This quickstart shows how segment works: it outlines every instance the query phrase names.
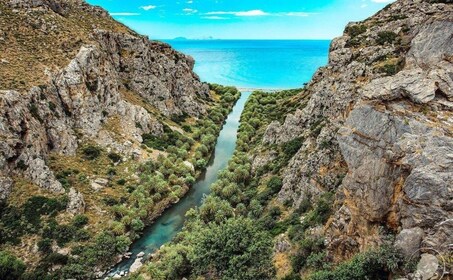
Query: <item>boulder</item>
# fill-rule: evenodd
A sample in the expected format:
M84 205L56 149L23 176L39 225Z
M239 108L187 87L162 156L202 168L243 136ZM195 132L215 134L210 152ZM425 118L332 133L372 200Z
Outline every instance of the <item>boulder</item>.
M416 274L420 275L422 280L426 280L430 279L435 276L437 271L439 267L439 262L436 256L435 256L431 254L426 254L426 253L421 255L421 258L417 266Z
M85 209L85 203L84 199L83 194L77 191L73 188L70 188L70 190L68 194L69 201L67 207L67 211L73 215L80 214L84 213Z
M418 227L408 229L404 229L397 235L396 240L394 246L398 249L402 251L405 257L409 258L416 257L420 254L418 250L419 250L422 239L424 235L424 231Z

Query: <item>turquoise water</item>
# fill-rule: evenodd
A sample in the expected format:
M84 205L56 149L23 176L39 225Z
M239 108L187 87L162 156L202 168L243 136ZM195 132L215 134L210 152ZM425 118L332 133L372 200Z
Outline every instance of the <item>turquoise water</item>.
M203 81L236 86L241 88L282 89L303 87L303 83L308 82L318 67L324 65L327 61L329 41L204 41L199 40L195 41L167 41L175 48L194 57L196 61L195 71ZM138 253L143 252L147 256L172 239L182 228L184 221L185 213L190 209L201 204L204 196L210 192L210 185L217 180L218 172L225 168L235 149L240 117L250 93L244 91L226 121L217 140L214 153L206 170L189 191L187 195L175 205L165 211L150 227L146 228L141 238L132 244L130 251L132 255L130 259L126 259L117 265L109 275L112 275L121 271L127 271L135 260Z
M327 57L330 41L326 40L170 40L166 42L176 49L195 58L195 71L203 81L235 86L239 88L249 88L278 89L301 88L303 84L309 81L316 70L327 63Z

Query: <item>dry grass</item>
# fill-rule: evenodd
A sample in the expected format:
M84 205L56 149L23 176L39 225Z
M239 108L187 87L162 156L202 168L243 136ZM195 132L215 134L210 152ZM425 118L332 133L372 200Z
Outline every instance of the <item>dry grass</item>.
M0 89L12 89L20 91L24 91L33 86L45 84L48 79L46 72L53 72L66 66L77 53L82 45L91 44L96 44L92 36L94 29L106 29L126 33L132 33L128 28L108 17L100 17L89 11L73 8L64 17L52 11L39 8L28 11L22 10L12 11L3 0L0 4L0 47L0 61L4 61L0 65Z
M274 264L275 269L276 267L276 277L277 279L281 279L290 273L292 269L290 258L289 258L288 254L282 253L276 253L273 258Z

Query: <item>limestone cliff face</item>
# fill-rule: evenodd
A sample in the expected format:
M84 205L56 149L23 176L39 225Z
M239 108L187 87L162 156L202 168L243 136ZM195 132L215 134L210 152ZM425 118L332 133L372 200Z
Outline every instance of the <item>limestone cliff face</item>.
M422 246L445 252L453 242L453 22L453 6L447 1L435 1L444 3L431 3L427 1L400 0L363 22L349 24L343 36L334 40L331 45L328 65L317 72L307 87L311 97L306 107L287 117L283 124L275 122L268 127L264 140L264 144L283 143L298 137L304 139L304 145L293 158L284 172L284 185L278 197L283 201L291 201L296 207L307 194L319 194L329 190L336 193L335 213L324 229L332 256L337 260L347 258L356 252L380 243L386 231L397 233L397 244L409 255Z
M11 190L16 176L23 176L40 187L59 193L65 192L46 163L50 153L73 156L81 142L94 141L99 145L127 156L139 149L143 133L161 134L164 128L157 118L183 115L199 117L206 113L209 90L192 71L194 64L193 59L172 49L166 44L149 41L146 37L140 36L115 21L102 9L88 5L83 1L25 0L1 0L0 5L0 75L0 195L0 199L5 199ZM112 119L117 120L116 131L107 125Z

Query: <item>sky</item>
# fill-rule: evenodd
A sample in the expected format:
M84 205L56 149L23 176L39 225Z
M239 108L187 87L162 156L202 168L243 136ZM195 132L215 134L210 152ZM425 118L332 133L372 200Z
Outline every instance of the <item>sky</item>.
M184 37L190 39L205 39L209 38L222 39L331 39L342 34L345 26L348 22L362 20L374 14L394 0L174 0L86 0L91 4L102 6L116 19L142 34L147 35L153 39L172 39L178 37Z

